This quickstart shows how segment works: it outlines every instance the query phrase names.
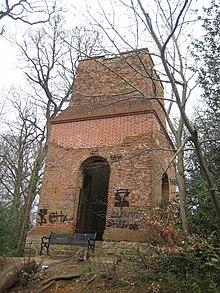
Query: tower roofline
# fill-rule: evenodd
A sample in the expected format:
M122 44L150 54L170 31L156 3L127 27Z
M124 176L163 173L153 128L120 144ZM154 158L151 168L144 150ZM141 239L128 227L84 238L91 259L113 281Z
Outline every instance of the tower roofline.
M93 56L89 57L89 56L79 60L79 63L91 61L96 61L100 63L104 62L105 61L123 58L129 57L133 55L137 55L142 53L146 53L149 56L153 66L154 67L155 65L148 48L147 47L145 48L135 49L127 51L124 51L122 52L103 55ZM154 70L156 75L162 87L163 89L164 87L162 81L161 82L160 78L155 69Z
M108 60L110 59L114 59L121 58L121 56L131 55L135 53L147 53L149 56L149 52L148 48L142 48L138 49L134 49L129 51L125 51L117 53L105 54L106 55L91 56L91 57L89 56L80 60L79 62L87 61L87 60L104 59Z

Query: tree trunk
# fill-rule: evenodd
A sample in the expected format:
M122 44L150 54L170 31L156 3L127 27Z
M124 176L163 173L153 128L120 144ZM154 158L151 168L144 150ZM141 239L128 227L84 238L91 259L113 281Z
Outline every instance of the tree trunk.
M7 292L8 289L14 285L17 281L21 279L23 274L25 273L29 273L37 270L37 265L35 261L34 260L29 263L25 264L16 265L11 268L10 268L5 272L3 272L0 276L1 276L0 281L0 292Z
M46 155L46 147L43 147L38 156L36 159L32 172L29 184L28 191L28 195L24 206L23 206L20 225L19 234L20 235L18 244L17 249L17 254L22 254L24 250L25 246L26 238L29 226L30 220L30 215L32 207L33 202L37 194L37 188L39 173L42 167L43 162Z
M186 210L186 197L185 184L184 165L183 151L180 151L178 155L177 170L178 168L178 180L179 192L180 206L180 210L182 225L183 231L184 229L185 234L189 234L188 221Z

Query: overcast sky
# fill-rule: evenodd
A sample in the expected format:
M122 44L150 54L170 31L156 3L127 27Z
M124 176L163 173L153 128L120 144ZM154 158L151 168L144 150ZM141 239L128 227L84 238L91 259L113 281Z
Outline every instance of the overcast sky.
M21 71L18 67L19 63L18 56L18 52L17 48L8 42L5 38L0 36L0 93L2 97L1 93L3 89L8 88L12 85L18 85L22 84L23 75ZM97 13L101 13L99 6L96 6L97 0L71 0L62 0L64 5L66 9L67 26L70 28L80 24L80 21L83 25L86 21L85 12L85 4L89 3L91 11L93 10L97 12ZM5 35L7 38L9 34L20 34L20 30L23 29L24 30L26 26L22 25L22 23L8 20L5 20L4 24L7 31ZM201 0L197 1L195 0L195 7L200 9L205 5L209 5L210 0ZM111 6L109 6L111 2L110 0L102 0L101 2L105 7L109 7L109 12ZM152 3L153 0L148 0L148 4ZM145 1L142 3L146 3Z

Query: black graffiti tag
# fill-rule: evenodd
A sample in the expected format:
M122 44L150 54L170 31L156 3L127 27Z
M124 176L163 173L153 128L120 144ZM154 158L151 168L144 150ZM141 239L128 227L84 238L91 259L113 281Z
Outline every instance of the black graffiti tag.
M130 192L129 193L128 189L117 189L115 193L115 198L117 202L115 202L115 207L129 207L129 201L125 199L125 198L129 196Z
M47 214L47 209L45 208L41 209L40 209L38 213L38 214L40 217L40 221L37 223L41 224L39 225L46 224L46 221L45 217Z
M50 223L54 223L60 221L62 223L69 221L68 216L67 214L63 214L62 209L59 214L57 211L49 213L48 219ZM39 210L38 214L40 217L40 221L38 222L40 225L48 223L47 222L46 217L44 217L48 214L48 210L45 208Z
M62 213L62 209L59 215L56 210L56 212L51 212L49 215L49 222L54 223L54 222L58 222L60 218L60 222L62 223L66 221L68 221L68 216Z
M138 211L134 211L120 210L113 210L111 213L111 218L136 218L136 220L139 216L139 212Z
M118 228L124 229L129 228L131 230L138 230L138 228L139 228L137 223L128 223L127 221L123 220L108 219L107 222L107 227Z

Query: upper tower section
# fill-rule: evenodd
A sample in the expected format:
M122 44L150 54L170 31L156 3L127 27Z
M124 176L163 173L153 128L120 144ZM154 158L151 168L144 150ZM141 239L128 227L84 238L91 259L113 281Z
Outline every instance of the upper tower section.
M159 80L153 67L154 66L151 58L146 49L142 50L123 53L114 57L109 58L103 57L98 57L89 59L81 60L78 67L76 80L74 84L73 92L71 102L72 105L83 104L105 104L111 102L122 100L123 101L132 98L140 98L159 97L163 96L163 88Z
M145 110L155 110L165 128L165 120L162 109L158 102L158 97L163 104L163 87L161 82L155 71L152 59L147 49L142 49L119 54L113 57L107 58L103 56L81 60L79 63L76 76L73 87L73 92L69 106L66 110L53 120L54 123L66 122L72 120L104 116L109 115L118 115L128 113L133 113Z

